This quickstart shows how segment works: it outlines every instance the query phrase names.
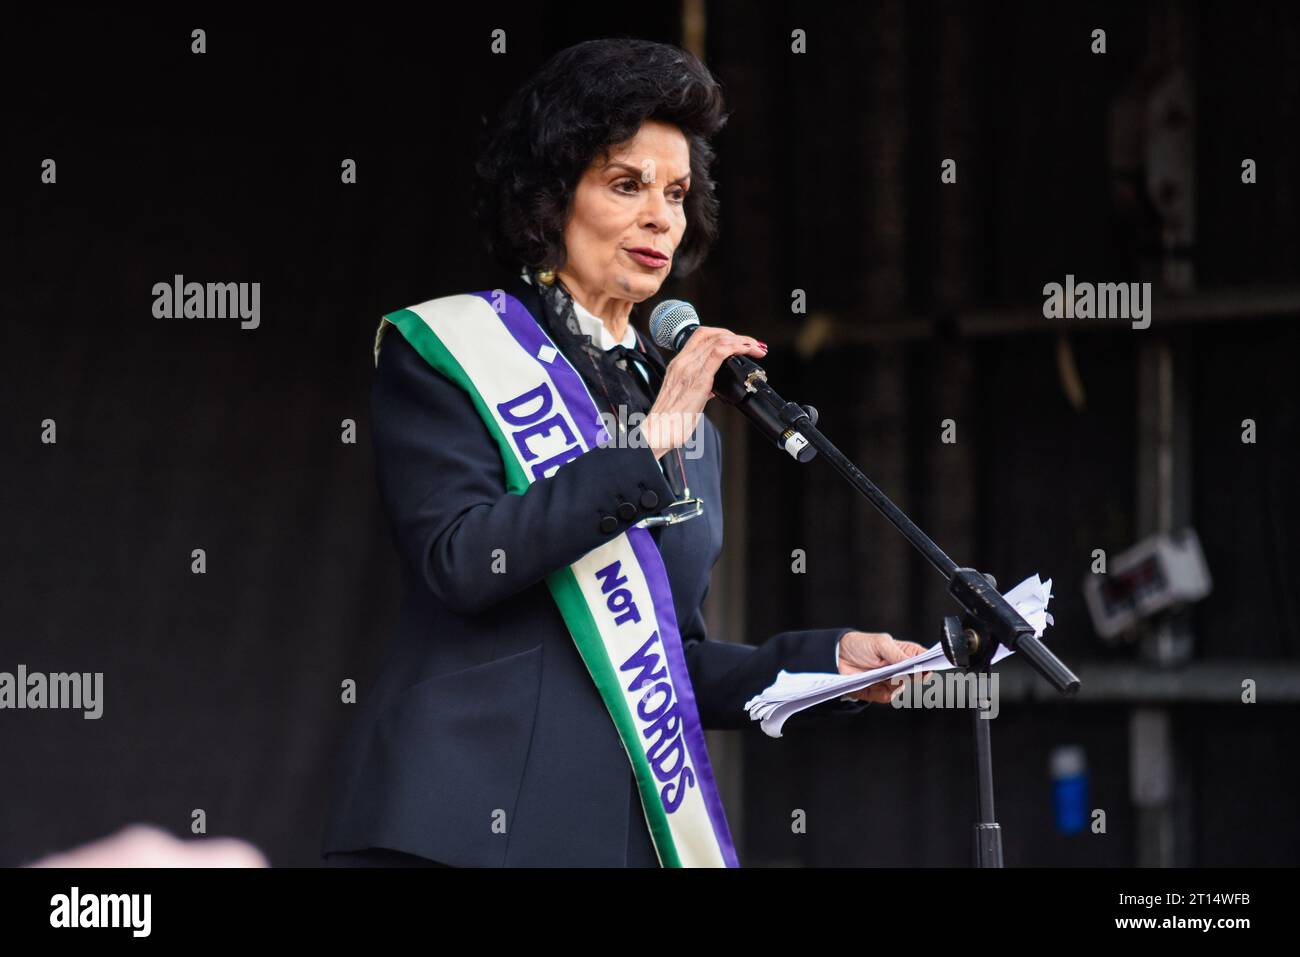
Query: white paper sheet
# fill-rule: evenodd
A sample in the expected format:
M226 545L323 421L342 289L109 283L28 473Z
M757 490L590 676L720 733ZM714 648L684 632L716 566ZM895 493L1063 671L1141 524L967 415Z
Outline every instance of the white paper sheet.
M747 702L745 707L752 720L762 721L762 731L773 737L780 737L783 725L792 715L826 701L844 696L898 676L920 672L949 670L953 667L944 656L941 645L937 643L921 654L898 663L851 675L828 673L793 673L782 670L773 684ZM1051 596L1052 579L1043 581L1034 573L1002 596L1035 630L1035 636L1040 638L1052 619L1046 608ZM993 655L994 663L1014 652L1001 644Z

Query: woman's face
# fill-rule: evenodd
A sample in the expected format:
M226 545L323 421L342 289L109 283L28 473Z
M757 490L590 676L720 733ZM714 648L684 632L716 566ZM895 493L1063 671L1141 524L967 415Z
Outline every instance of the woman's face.
M689 147L685 137L677 126L648 119L630 141L610 148L608 157L597 157L578 183L565 233L567 261L560 274L581 293L600 304L612 299L639 302L653 296L669 273L673 255L686 229L684 200L690 186ZM660 253L662 260L636 255L634 249Z

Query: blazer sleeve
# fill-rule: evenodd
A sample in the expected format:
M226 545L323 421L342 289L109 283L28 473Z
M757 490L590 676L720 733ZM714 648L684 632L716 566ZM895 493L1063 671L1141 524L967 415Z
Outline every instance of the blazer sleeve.
M702 725L709 729L740 729L759 726L744 710L745 703L773 682L779 671L836 673L836 643L852 626L781 632L756 645L711 640L707 639L701 607L682 631L683 648ZM814 706L792 717L786 724L787 730L820 725L826 718L858 714L869 706L869 702L837 699ZM721 475L721 443L716 441L718 474Z
M457 614L475 615L538 582L672 501L672 492L651 449L630 444L595 447L563 465L550 476L533 482L522 494L508 493L499 448L466 392L430 366L398 331L389 330L382 343L372 387L372 430L378 486L401 557L440 601ZM633 502L636 515L626 518L630 509L617 510L622 502Z

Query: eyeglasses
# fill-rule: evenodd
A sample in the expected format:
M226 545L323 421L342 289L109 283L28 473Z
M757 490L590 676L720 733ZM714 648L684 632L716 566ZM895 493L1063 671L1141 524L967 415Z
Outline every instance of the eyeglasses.
M655 527L676 524L687 521L702 514L704 505L703 500L697 497L685 497L677 501L670 503L660 514L649 516L637 523L635 527ZM686 487L685 495L690 496L690 490Z
M640 527L655 527L676 524L687 521L702 514L704 506L703 499L692 496L686 480L684 464L680 448L673 448L669 453L676 464L676 472L681 478L682 494L678 499L670 503L656 515L648 516L636 525ZM670 474L674 470L670 466L662 469L670 487L676 489Z
M673 448L669 453L677 464L677 472L681 475L683 491L681 497L665 506L659 514L647 516L632 526L648 528L682 523L703 514L704 502L702 498L692 496L689 487L685 481L685 471L680 449ZM675 484L670 477L671 467L660 466L671 489ZM626 435L626 426L620 419L618 423L621 434Z

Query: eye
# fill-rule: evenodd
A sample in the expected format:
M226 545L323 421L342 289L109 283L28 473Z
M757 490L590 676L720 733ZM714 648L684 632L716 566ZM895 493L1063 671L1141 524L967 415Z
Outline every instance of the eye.
M613 187L616 191L621 192L625 195L633 195L638 192L641 184L636 178L630 177L614 182ZM678 187L669 193L670 201L677 205L684 205L689 189Z

